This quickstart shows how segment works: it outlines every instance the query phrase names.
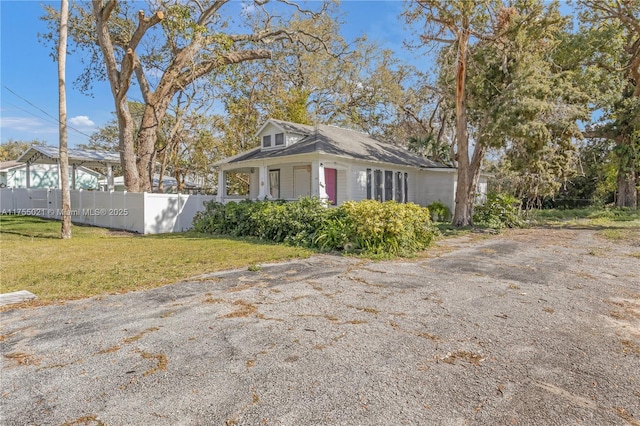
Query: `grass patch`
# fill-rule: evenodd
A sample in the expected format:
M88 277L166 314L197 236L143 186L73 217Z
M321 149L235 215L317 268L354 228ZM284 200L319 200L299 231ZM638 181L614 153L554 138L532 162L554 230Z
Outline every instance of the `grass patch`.
M554 209L534 210L530 212L529 219L532 224L588 224L595 225L616 223L622 225L626 223L631 226L640 226L640 211L620 208L605 208L590 207L579 209Z
M194 232L141 236L140 235L84 226L73 226L73 238L69 240L59 240L60 223L34 217L20 216L1 216L0 221L0 247L2 259L0 263L1 293L26 289L37 295L41 301L69 300L103 294L116 293L152 288L179 281L201 274L227 269L246 268L253 265L297 257L308 257L312 251L298 247L271 244L248 239L220 238Z
M446 237L453 237L465 235L473 232L473 227L457 227L453 226L450 222L436 222L434 224L439 231L441 236Z
M634 210L619 208L600 208L591 207L580 209L553 209L532 211L529 218L531 225L567 228L588 228L597 230L596 235L614 242L629 243L640 241L640 210ZM599 253L591 252L588 254L597 255Z

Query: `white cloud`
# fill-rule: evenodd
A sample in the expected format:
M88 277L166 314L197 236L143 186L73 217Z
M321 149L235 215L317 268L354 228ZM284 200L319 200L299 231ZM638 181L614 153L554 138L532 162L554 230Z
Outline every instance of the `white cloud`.
M43 122L43 121L37 118L19 117L12 117L0 116L0 127L7 130L12 130L24 132L39 133L53 133L58 131L57 127L53 127L51 124Z
M69 119L69 123L74 126L77 127L94 127L95 123L91 120L90 120L88 116L77 116Z

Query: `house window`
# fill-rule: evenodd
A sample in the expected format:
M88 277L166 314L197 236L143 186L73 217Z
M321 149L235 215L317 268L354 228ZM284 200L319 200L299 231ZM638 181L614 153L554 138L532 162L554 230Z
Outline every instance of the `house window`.
M269 170L269 182L270 194L273 199L280 199L280 170L278 169L276 170Z
M396 172L395 177L395 194L394 199L395 201L400 203L404 202L403 193L404 186L403 181L403 173L401 172Z
M368 199L372 199L372 169L366 169L366 188L367 192L366 197Z
M408 202L408 173L404 173L404 200L403 200L405 203Z
M382 202L383 201L384 191L384 187L383 174L382 170L374 170L374 199Z
M284 135L283 133L279 133L275 135L275 146L280 146L284 145Z
M263 147L271 147L271 135L264 135L262 139L263 143Z
M393 171L385 170L385 184L384 182L385 188L384 186L385 201L393 200L393 194L394 196L393 189Z

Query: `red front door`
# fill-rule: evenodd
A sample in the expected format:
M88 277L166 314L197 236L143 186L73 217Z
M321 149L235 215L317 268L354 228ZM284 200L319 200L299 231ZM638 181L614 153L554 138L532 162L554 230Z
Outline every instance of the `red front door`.
M330 204L335 205L337 204L337 170L330 168L324 168L325 178L325 189L329 199Z

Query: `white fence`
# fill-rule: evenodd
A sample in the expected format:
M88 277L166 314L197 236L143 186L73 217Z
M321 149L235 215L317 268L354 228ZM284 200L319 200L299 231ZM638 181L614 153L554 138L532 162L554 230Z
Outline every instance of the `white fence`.
M197 195L141 193L91 191L81 190L71 190L71 206L72 222L108 228L128 230L144 234L179 232L192 228L192 221L197 212L203 210L205 202L215 199L215 196ZM5 188L0 190L0 211L4 214L23 214L55 219L61 219L61 193L59 189L39 189Z

